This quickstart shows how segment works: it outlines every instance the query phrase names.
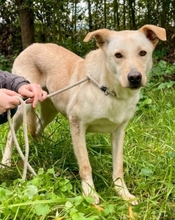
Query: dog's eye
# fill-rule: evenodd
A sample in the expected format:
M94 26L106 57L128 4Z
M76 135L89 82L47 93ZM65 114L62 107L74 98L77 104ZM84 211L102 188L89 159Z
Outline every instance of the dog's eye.
M117 58L122 58L124 56L120 53L116 53L115 56Z
M143 50L139 52L139 53L140 56L144 56L148 53L147 52Z

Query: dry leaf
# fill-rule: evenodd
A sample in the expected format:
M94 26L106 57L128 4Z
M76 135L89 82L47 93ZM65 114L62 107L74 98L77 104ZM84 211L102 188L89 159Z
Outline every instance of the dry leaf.
M128 213L130 218L128 219L130 220L134 220L138 217L137 214L132 211L132 206L130 205L128 205Z
M93 207L97 209L97 210L101 212L101 211L105 211L104 210L101 206L97 205L94 204Z

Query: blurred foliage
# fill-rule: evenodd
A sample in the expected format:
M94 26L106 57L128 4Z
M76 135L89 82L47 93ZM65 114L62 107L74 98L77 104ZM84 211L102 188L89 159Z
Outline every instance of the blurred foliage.
M52 42L63 46L83 57L87 52L96 47L94 42L86 44L82 42L86 34L90 31L101 28L106 28L118 30L129 29L136 29L147 23L157 25L166 28L168 40L166 44L165 43L159 45L159 49L166 45L166 57L174 53L175 34L174 29L174 24L175 4L173 0L160 0L159 3L157 1L141 0L138 1L132 0L119 1L115 0L78 0L74 1L40 0L33 1L29 0L16 0L8 1L0 0L0 49L0 53L6 56L18 54L22 49L21 32L21 28L28 29L26 21L26 27L24 27L25 23L20 24L21 17L19 17L20 12L24 13L23 9L31 11L35 29L34 38L36 42Z

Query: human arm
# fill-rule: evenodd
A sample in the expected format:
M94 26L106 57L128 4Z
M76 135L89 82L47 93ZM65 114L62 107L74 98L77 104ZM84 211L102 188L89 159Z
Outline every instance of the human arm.
M22 76L18 76L14 74L8 73L10 72L0 70L0 88L3 88L17 92L18 92L19 88L23 85L29 84L30 82L23 77Z
M42 101L47 97L47 93L44 91L42 89L39 84L31 83L23 77L15 75L5 71L1 71L0 69L0 88L3 88L7 90L1 90L0 94L2 98L1 99L0 105L1 105L3 109L8 109L7 106L3 101L6 95L11 96L8 100L7 96L6 99L7 100L11 103L12 96L18 95L19 96L20 95L25 98L29 98L31 99L27 100L27 103L32 103L32 106L35 108L38 101ZM12 93L5 91L8 90L13 90L14 92ZM20 104L19 101L14 103L16 103L16 105L14 107ZM14 98L13 96L13 100L14 102Z

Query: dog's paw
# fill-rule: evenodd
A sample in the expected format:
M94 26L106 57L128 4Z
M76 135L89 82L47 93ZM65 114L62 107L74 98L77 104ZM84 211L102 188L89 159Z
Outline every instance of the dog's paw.
M118 194L122 197L123 200L127 201L133 205L138 205L138 201L136 197L133 195L129 193L129 191L120 190L119 192L118 190Z
M11 167L11 161L9 160L5 160L3 159L0 164L0 169L3 169L7 167Z
M93 184L91 185L86 182L83 182L82 180L83 195L84 196L92 196L90 197L94 198L94 205L95 205L99 204L100 200L98 195L97 192L96 192Z
M90 196L94 198L94 205L96 205L100 203L100 201L99 197L96 192L95 193L91 193Z
M97 193L90 193L86 195L85 194L84 192L83 195L84 197L89 196L93 198L94 200L93 205L98 205L100 202L99 195L98 197Z
M121 177L119 180L118 178L115 182L115 189L119 195L121 197L122 197L123 200L127 201L131 204L133 205L137 205L138 203L137 198L129 192L129 191L123 179Z
M96 205L97 205L101 202L100 201L99 197L96 192L93 191L92 193L92 191L90 192L87 194L86 195L84 191L83 194L83 196L91 196L94 200L93 204Z

